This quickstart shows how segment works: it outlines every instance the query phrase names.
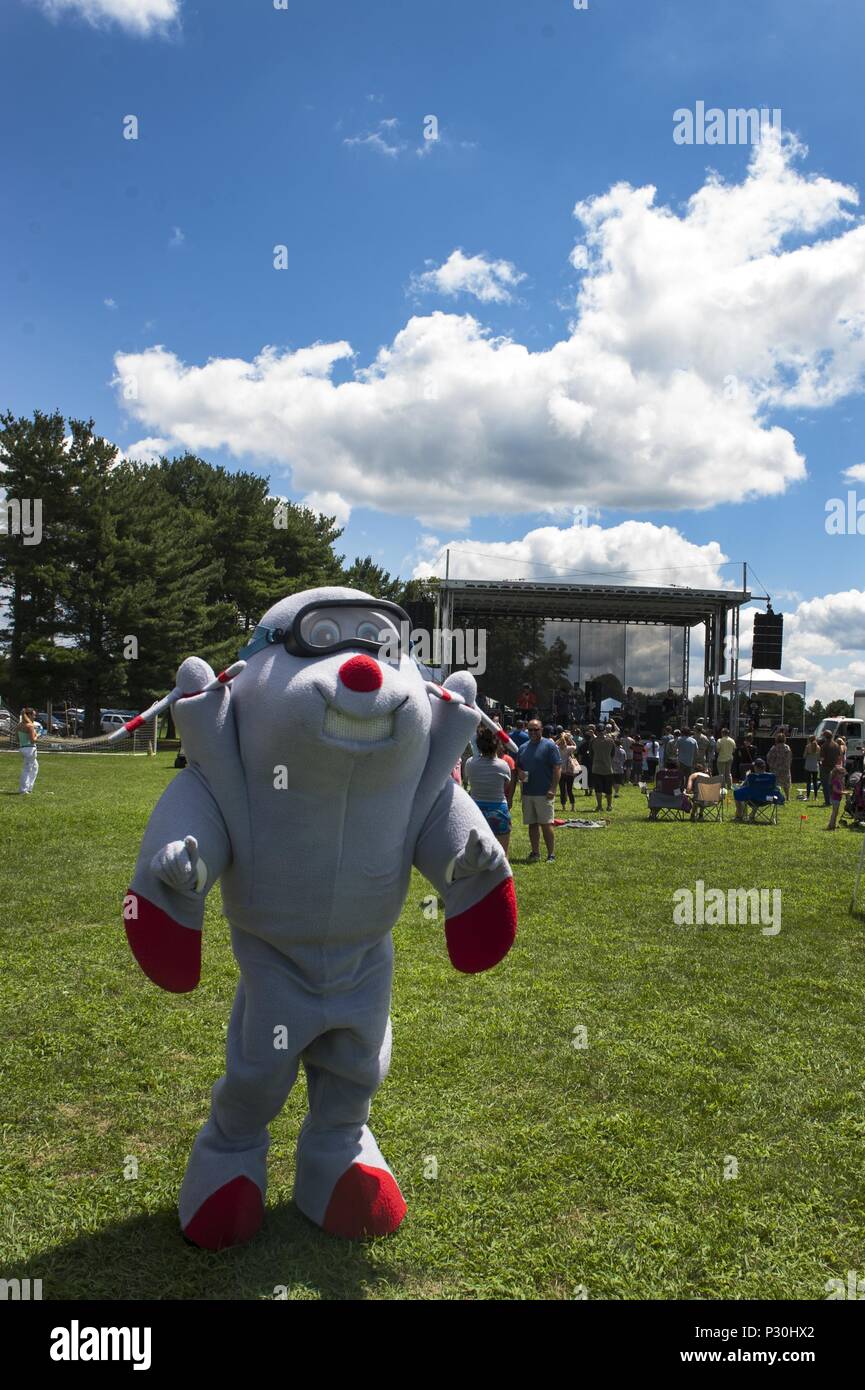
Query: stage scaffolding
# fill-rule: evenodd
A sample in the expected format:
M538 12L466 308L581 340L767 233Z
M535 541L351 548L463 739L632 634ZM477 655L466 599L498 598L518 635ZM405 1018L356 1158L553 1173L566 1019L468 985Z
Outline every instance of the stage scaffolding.
M720 723L721 681L729 676L734 684L729 727L738 729L738 668L740 608L752 599L749 590L713 590L678 587L654 588L639 586L586 585L551 582L454 580L441 580L437 597L437 626L442 633L468 627L483 627L485 622L498 618L543 620L553 631L557 623L577 624L575 668L580 681L583 673L583 624L623 627L622 684L627 684L627 633L633 627L668 627L672 662L672 633L681 634L681 663L677 682L669 681L669 688L678 688L685 708L688 697L691 629L700 624L705 625L704 688L706 717L714 724ZM449 653L451 644L444 641L444 652Z

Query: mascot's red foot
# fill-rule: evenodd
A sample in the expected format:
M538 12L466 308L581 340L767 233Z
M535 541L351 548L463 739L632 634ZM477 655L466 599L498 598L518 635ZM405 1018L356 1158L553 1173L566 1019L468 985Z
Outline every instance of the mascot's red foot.
M127 895L126 904L134 904L135 915L127 917L127 909L124 905L125 929L132 952L145 974L155 983L168 992L185 993L195 989L200 979L201 963L201 931L187 928L178 923L163 910L142 896L131 891Z
M389 1172L360 1163L350 1166L336 1184L329 1202L323 1226L326 1233L348 1239L387 1235L396 1231L406 1214L406 1205L396 1181Z
M212 1194L202 1205L184 1229L184 1235L195 1245L208 1250L217 1251L249 1241L258 1231L263 1221L264 1207L259 1187L246 1176L238 1176Z

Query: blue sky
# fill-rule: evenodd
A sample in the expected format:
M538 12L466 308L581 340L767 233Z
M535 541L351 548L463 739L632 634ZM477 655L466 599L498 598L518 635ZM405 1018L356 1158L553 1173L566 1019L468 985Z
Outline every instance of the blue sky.
M8 0L2 11L5 195L2 212L3 404L22 414L37 407L87 417L123 449L148 439L270 474L276 493L351 512L342 546L404 573L439 568L442 545L453 540L458 572L532 578L559 573L623 574L642 582L705 583L737 573L717 560L747 561L790 616L791 658L809 678L865 682L863 578L863 535L826 535L825 501L852 488L865 500L860 210L836 190L863 188L861 75L865 14L861 0L734 0L709 6L686 0L590 0L585 11L564 0L440 0L435 4L294 0L281 12L268 0ZM727 189L746 185L751 146L674 144L673 111L705 106L778 108L800 147L751 180L765 225L722 204L693 233L679 273L676 234L711 167ZM595 201L620 184L657 190L650 214L628 193L612 209ZM577 202L593 207L595 242L572 213ZM726 413L731 390L753 403L733 422ZM587 506L591 527L575 533L570 509ZM774 243L760 241L776 215L786 222ZM138 117L138 140L123 140L123 118ZM131 407L115 379L137 378ZM427 116L436 115L440 139L424 141ZM273 269L274 246L286 246L287 269ZM177 17L144 33L148 14ZM767 269L743 290L756 258ZM789 216L783 189L798 180Z

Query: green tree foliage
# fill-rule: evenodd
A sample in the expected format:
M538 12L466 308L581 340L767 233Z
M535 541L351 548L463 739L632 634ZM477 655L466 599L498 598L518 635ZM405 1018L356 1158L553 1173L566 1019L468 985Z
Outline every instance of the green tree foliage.
M85 707L88 731L98 731L99 709L107 704L140 707L171 686L179 661L194 651L218 668L228 663L263 612L285 594L316 585L346 582L342 563L332 549L340 534L333 520L270 497L268 480L252 473L229 473L190 454L152 466L119 461L117 449L95 433L93 421L64 421L63 415L35 413L33 419L0 416L0 459L8 497L42 501L42 543L25 546L22 535L0 537L0 652L4 669L4 696L13 703L69 700ZM400 587L381 571L382 582Z
M852 718L854 712L852 703L843 699L837 699L829 702L825 709L824 713L821 717L827 718L836 717L841 717Z
M26 700L43 708L49 699L85 706L90 731L97 729L101 706L142 707L172 686L177 665L190 653L200 654L218 670L230 662L264 611L285 594L325 585L345 585L403 605L435 599L438 580L394 577L369 555L347 562L335 552L341 533L334 519L271 496L268 479L250 472L229 472L190 453L149 466L120 460L116 448L95 433L93 421L65 421L60 412L30 418L0 417L0 460L5 466L3 481L11 497L43 499L43 539L40 545L24 546L19 536L0 539L0 658L4 696L11 704ZM546 702L566 678L570 657L563 641L545 645L543 621L498 620L487 624L487 672L480 681L482 691L511 703L523 681L529 679Z

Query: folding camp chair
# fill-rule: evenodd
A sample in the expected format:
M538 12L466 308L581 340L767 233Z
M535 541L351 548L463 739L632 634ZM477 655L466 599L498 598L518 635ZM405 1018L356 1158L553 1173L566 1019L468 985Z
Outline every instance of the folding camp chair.
M754 824L763 822L777 825L778 821L777 811L780 795L775 774L766 772L752 774L748 786L749 796L740 799L749 810L748 822Z
M723 815L725 794L722 777L697 780L694 784L693 798L695 813L694 819L723 822Z
M650 820L685 820L690 814L692 804L689 797L680 791L673 794L668 794L653 789L647 796Z

